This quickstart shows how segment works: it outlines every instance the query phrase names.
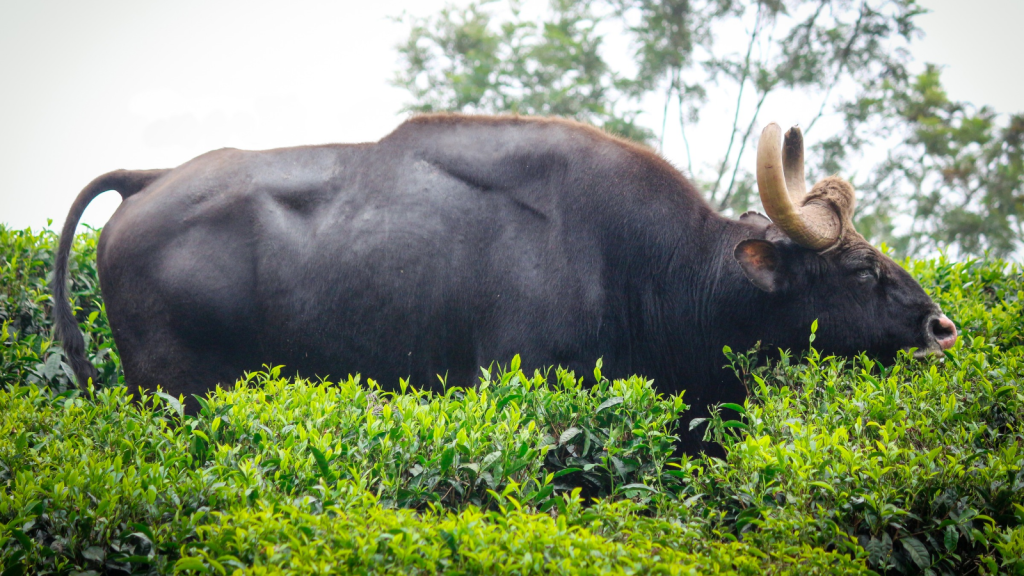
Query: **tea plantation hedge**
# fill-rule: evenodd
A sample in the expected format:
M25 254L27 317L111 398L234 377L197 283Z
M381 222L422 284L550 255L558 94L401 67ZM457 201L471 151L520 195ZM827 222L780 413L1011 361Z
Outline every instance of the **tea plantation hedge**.
M907 261L906 265L958 325L963 337L942 359L920 362L906 356L885 367L869 359L785 355L771 366L758 366L750 352L725 350L723 355L750 390L745 405L725 405L707 422L681 422L686 396L662 396L643 378L607 381L591 389L562 369L525 375L517 364L482 371L479 386L433 394L403 385L397 394L353 376L330 383L280 378L278 368L270 367L206 398L200 416L182 417L178 398L126 389L99 295L95 267L96 231L80 235L72 261L73 295L101 383L86 393L73 388L58 345L50 339L48 278L55 235L0 227L0 559L8 574L290 573L631 574L779 573L802 574L1024 574L1024 278L1020 267L997 261ZM675 422L702 427L725 448L725 459L672 457Z

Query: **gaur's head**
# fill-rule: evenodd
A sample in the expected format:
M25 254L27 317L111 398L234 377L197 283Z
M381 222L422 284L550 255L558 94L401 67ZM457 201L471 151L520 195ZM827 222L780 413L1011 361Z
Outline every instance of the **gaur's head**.
M958 336L954 325L902 267L866 241L853 227L854 189L847 181L833 175L820 181L807 192L804 178L803 141L799 128L790 128L781 147L781 128L771 123L762 133L757 153L757 180L762 203L772 222L759 215L747 213L742 219L764 227L764 237L741 241L733 252L747 278L768 296L772 309L770 315L785 319L785 325L806 327L816 318L820 322L815 346L830 353L849 354L861 351L892 359L900 349L916 348L918 355L940 352L953 346ZM774 344L794 346L783 333Z

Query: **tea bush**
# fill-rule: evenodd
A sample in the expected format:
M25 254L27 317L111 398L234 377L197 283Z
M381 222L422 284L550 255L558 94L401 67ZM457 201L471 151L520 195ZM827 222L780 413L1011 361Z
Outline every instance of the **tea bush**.
M73 296L102 385L83 393L71 386L59 347L50 340L48 286L55 235L0 228L0 483L0 557L6 574L191 573L561 573L1024 574L1024 278L1019 267L996 261L912 261L904 263L960 327L962 339L942 360L916 361L909 355L886 367L865 356L838 359L811 352L758 366L756 353L726 350L722 361L736 369L750 392L745 405L723 405L705 422L685 422L685 396L662 396L642 377L608 382L596 367L597 386L590 388L564 369L526 375L517 364L482 370L479 385L432 394L401 383L394 393L354 376L336 384L284 378L271 366L205 398L197 417L182 416L179 399L125 388L94 276L97 232L80 235L72 261ZM708 436L721 444L726 458L672 456L676 424L706 426Z
M5 344L0 350L0 385L7 386L22 383L44 384L53 390L65 390L75 382L70 368L63 360L63 350L53 342L49 315L51 298L49 284L58 237L52 231L13 230L0 223L0 340ZM82 323L90 359L100 372L100 381L107 386L122 381L119 362L101 299L96 266L96 250L99 233L95 229L77 237L69 263L70 294L75 302L75 311Z

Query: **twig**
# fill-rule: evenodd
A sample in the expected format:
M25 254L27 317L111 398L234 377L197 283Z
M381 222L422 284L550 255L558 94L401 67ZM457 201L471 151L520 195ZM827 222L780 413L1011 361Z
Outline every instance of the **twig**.
M818 120L822 117L825 107L829 100L831 93L848 61L853 43L859 35L866 8L866 0L861 5L861 9L852 35L843 50L835 76L829 84L822 102L816 115L811 121L803 132L807 135Z
M746 146L749 141L754 125L764 101L774 87L774 81L761 94L746 130L740 144L740 149L735 160L730 182L726 194L720 204L719 211L724 210L731 198L734 188L738 171ZM775 26L773 24L772 29L768 36L768 45L771 45L774 35Z
M691 178L693 175L693 171L691 153L687 135L685 130L686 120L684 116L684 106L682 90L680 89L678 95L680 122L680 128L686 151L688 174Z
M663 118L659 146L659 150L663 152L664 150L664 141L666 130L667 112L671 98L672 92L675 87L675 83L673 79L669 84L669 86L666 92L666 97L663 110Z
M744 135L733 170L730 183L725 196L721 202L719 207L719 211L724 210L727 205L733 191L739 166L747 143L748 142L758 114L770 90L766 90L761 94L749 124Z
M737 131L738 121L745 84L749 76L750 68L750 59L759 31L762 12L762 2L759 0L757 6L757 11L754 28L753 28L745 59L744 67L740 78L738 95L730 139L725 156L720 167L716 181L710 193L710 199L714 200L725 172L734 142Z

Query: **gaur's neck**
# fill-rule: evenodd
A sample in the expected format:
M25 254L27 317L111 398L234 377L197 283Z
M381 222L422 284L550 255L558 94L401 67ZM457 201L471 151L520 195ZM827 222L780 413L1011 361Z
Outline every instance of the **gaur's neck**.
M777 298L756 287L745 275L735 256L736 246L745 240L765 238L765 226L743 221L720 218L721 232L709 238L707 252L716 262L713 282L706 296L713 305L706 308L706 322L718 328L720 342L713 343L720 351L722 345L728 345L738 352L745 351L761 340L772 337L774 330L769 319Z
M731 370L721 369L727 361L722 348L727 345L736 352L744 352L760 341L768 343L774 336L770 314L774 304L773 297L754 286L745 276L734 255L735 247L744 240L764 237L765 227L712 214L703 220L703 230L680 237L681 247L675 251L666 282L683 289L665 291L676 296L673 302L664 302L666 346L671 352L661 358L671 358L672 367L665 369L685 376L686 383L680 382L680 387L687 389L686 401L697 406L706 398L728 397L742 401L742 389ZM693 373L695 365L702 367L703 373Z
M759 343L766 349L774 351L780 348L796 350L807 343L802 337L794 340L792 330L783 329L784 319L791 318L790 299L786 294L768 293L755 286L745 275L734 254L738 244L747 239L764 239L767 229L761 222L718 218L718 233L706 237L705 251L714 262L706 262L707 268L711 272L704 296L707 305L702 307L702 325L714 327L715 341L707 341L707 346L723 360L722 347L727 345L737 353L746 352Z

